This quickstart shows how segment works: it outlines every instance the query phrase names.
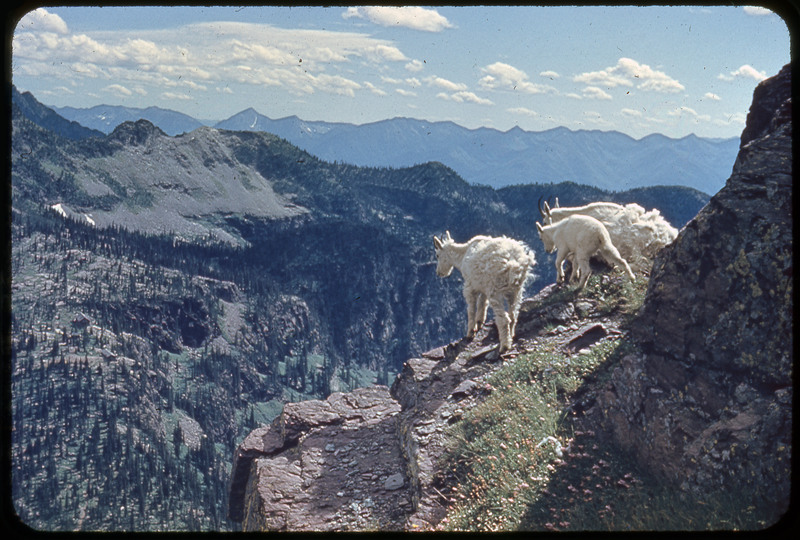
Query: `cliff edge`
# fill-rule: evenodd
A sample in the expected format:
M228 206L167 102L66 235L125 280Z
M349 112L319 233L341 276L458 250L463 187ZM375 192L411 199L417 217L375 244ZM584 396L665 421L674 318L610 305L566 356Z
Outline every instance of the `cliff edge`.
M775 518L788 509L791 473L793 331L792 152L791 68L787 65L775 76L762 82L756 89L732 175L722 190L682 229L677 239L658 254L653 266L646 298L630 333L644 354L627 356L599 400L602 417L599 421L622 447L627 448L666 479L699 493L720 493L729 490L752 493L750 498L775 501Z
M582 297L551 285L523 302L514 345L518 356L544 348L561 351L566 365L599 344L620 339L627 344L603 377L587 377L578 393L568 397L571 418L602 442L632 453L640 465L677 490L711 496L736 491L742 513L757 502L769 501L771 515L760 522L773 524L789 507L792 440L792 311L793 307L791 197L791 71L789 66L757 87L733 173L724 187L656 258L641 309L634 315L609 307L601 297ZM491 375L513 360L497 357L497 330L491 321L471 341L457 341L408 360L390 388L379 386L334 394L324 400L288 404L272 424L253 431L235 452L228 515L246 530L328 531L333 530L426 530L436 528L447 515L450 483L440 459L446 453L449 429L494 392L502 392L488 383ZM624 279L616 273L595 278L604 286Z

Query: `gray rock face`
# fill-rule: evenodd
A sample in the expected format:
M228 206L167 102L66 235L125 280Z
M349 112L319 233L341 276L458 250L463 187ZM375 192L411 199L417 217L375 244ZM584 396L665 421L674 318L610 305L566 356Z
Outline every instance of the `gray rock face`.
M343 530L396 530L402 528L403 517L411 508L410 494L405 481L405 467L396 435L396 425L399 406L391 397L386 386L357 389L347 394L335 393L323 401L316 400L286 404L283 412L272 425L254 430L240 446L235 456L230 497L230 519L241 522L245 530L330 531Z
M791 72L788 65L776 76L763 82L756 90L738 158L727 184L681 232L675 242L662 251L655 261L645 302L631 332L645 354L625 357L605 392L597 399L603 414L602 423L621 445L634 451L641 461L671 481L706 494L732 489L777 502L776 517L788 507L791 471L792 335L792 167Z

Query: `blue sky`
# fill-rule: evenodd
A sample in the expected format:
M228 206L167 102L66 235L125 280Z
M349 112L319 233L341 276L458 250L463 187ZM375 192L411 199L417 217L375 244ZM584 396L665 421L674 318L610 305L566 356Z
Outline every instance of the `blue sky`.
M46 7L26 14L17 25L12 42L12 81L20 91L31 91L39 101L52 106L90 107L101 104L174 109L202 120L223 120L249 107L273 119L297 114L302 119L361 124L395 117L454 122L469 128L490 127L505 131L516 126L532 132L554 128L616 130L637 138L656 132L670 136L739 137L757 84L790 61L790 36L785 22L776 14L762 8L707 6L649 7L436 7Z

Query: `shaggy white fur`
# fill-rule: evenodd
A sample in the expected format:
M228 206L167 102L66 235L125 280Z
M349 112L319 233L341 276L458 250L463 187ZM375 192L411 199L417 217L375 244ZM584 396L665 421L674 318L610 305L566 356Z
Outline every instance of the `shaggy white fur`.
M545 225L553 224L574 215L586 215L596 218L604 224L614 245L622 257L628 261L632 267L638 270L649 270L653 260L658 251L670 243L677 237L678 231L666 221L657 209L647 211L636 203L624 205L607 202L597 202L578 207L559 207L557 198L555 207L551 209L546 201L540 211Z
M580 290L584 288L591 274L590 259L594 254L599 254L610 264L619 266L625 270L631 280L636 280L629 265L619 252L610 239L608 231L601 221L589 216L576 214L554 224L543 226L537 222L536 226L545 249L549 254L558 249L556 261L557 281L561 283L564 279L563 262L568 256L573 257L573 269L571 281L579 276L580 280L579 284Z
M467 304L467 338L471 339L484 323L486 318L487 307L491 307L494 313L499 336L501 354L511 348L524 287L529 271L535 264L534 255L524 244L516 240L505 237L476 236L466 243L455 243L448 230L443 238L433 238L437 264L436 273L441 277L449 277L454 267L460 271L464 280L464 294Z

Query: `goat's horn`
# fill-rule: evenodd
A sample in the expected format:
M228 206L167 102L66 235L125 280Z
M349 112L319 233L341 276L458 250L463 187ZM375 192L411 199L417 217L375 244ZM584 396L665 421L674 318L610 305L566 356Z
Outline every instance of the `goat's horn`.
M537 207L542 218L543 220L546 216L542 206L542 202L543 196L542 196L538 199L537 206Z

